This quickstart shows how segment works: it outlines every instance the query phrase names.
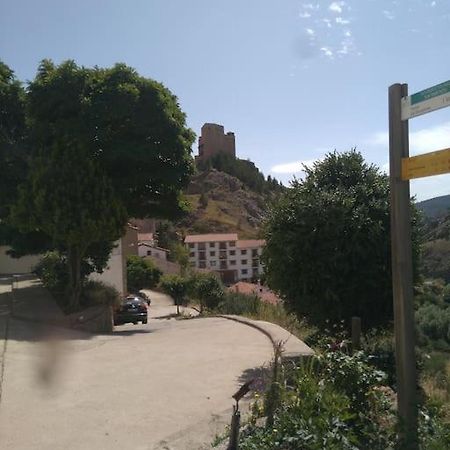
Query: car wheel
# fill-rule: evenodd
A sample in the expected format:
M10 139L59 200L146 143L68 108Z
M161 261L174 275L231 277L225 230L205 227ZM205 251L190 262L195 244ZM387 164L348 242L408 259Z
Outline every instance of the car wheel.
M135 325L139 322L134 321L136 322L133 322L134 326Z
M147 319L146 319L142 321L142 324L147 324Z

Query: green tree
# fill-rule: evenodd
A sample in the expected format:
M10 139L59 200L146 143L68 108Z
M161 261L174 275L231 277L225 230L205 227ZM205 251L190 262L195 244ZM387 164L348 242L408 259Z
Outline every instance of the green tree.
M317 162L310 168L305 168L306 175L304 181L294 180L291 187L280 198L279 202L273 206L265 226L266 245L263 257L265 262L268 284L282 295L289 307L300 315L305 315L313 322L320 324L328 319L332 321L347 320L353 315L360 316L365 326L383 324L392 319L389 189L388 177L380 172L375 166L365 163L360 153L353 150L340 154L335 152L328 154L322 162ZM417 263L419 237L417 223L414 219L414 256Z
M81 266L90 245L104 240L115 241L122 235L126 221L125 210L116 197L110 182L103 172L99 164L78 147L76 142L61 140L53 143L51 150L47 149L43 156L34 158L33 167L29 174L28 181L20 189L18 203L12 208L12 218L17 229L25 231L38 230L51 237L55 248L64 250L67 255L69 281L68 285L71 308L76 309L79 305L82 281Z
M160 284L161 288L165 293L173 298L176 306L177 306L177 313L179 316L179 306L186 303L189 281L187 278L173 274L168 275L164 275L161 279Z
M40 145L45 145L62 135L70 137L84 147L91 156L98 159L112 183L117 196L125 206L129 217L141 218L148 217L176 218L185 211L186 205L181 196L181 191L188 183L193 170L193 162L190 154L195 135L186 125L186 117L179 107L177 99L163 84L141 76L133 69L123 64L117 64L111 68L98 68L90 69L78 66L72 61L67 61L56 67L51 61L45 60L40 64L35 80L29 84L28 103L33 141Z
M132 255L127 257L127 284L129 292L137 292L144 288L153 288L158 284L162 273L154 264L151 260L145 259L135 255Z
M107 185L112 209L118 208L124 211L123 217L154 217L177 218L187 210L186 202L181 198L181 189L186 185L194 168L190 152L195 135L186 126L184 113L180 110L176 97L160 83L140 76L132 69L120 63L109 69L79 67L71 60L56 66L49 60L43 60L39 66L37 74L25 93L5 65L0 66L0 98L2 107L0 153L0 170L7 168L8 176L1 179L2 187L0 195L0 240L12 246L12 254L16 256L56 249L62 254L70 251L73 255L68 260L79 259L82 253L97 271L105 267L116 233L108 232L116 226L115 214L104 216L104 234L93 233L82 245L84 251L74 250L74 235L80 236L91 226L95 228L97 213L104 207L89 202L83 205L83 217L89 217L86 223L75 222L59 229L56 238L48 222L49 218L33 211L39 201L35 189L49 194L56 185L52 179L45 180L38 172L57 170L51 167L58 160L54 152L64 152L70 160L82 159L81 167L92 166L101 179L92 190L98 193ZM78 188L74 190L65 189L73 194L62 210L75 214L71 209L78 191L87 192L93 180L83 179L84 186L73 186L71 178L78 179L81 175L74 177L67 165L60 169L66 172L66 178L60 180L60 192L69 186ZM28 146L15 146L29 149L29 155L21 160L29 163L24 171L16 161L19 152L11 153L10 147L25 140ZM22 195L13 220L9 211L16 198L16 185L25 179L28 166L32 172L21 190ZM14 156L14 167L19 176L10 168ZM33 179L39 179L38 185L33 184ZM54 204L52 213L59 211ZM3 202L3 192L8 200ZM6 195L10 190L14 195Z
M163 221L165 222L160 222L156 229L156 239L159 247L169 249L174 245L180 241L179 237L177 232L173 224L168 221Z
M219 277L214 273L197 273L192 277L189 289L190 295L198 300L200 304L200 311L203 312L205 308L212 309L216 308L224 297L224 287Z
M185 276L189 265L189 250L181 243L177 242L170 246L170 250L171 260L177 262L180 267L180 272L182 276Z

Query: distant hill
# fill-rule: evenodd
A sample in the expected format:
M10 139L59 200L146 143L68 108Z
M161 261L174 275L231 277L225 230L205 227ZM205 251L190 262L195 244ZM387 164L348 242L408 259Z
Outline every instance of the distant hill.
M176 224L177 229L184 234L192 234L237 232L240 238L252 239L260 237L260 226L270 201L270 197L254 191L237 178L226 173L213 169L208 169L200 172L192 178L191 182L184 194L191 205L192 210L190 214L180 222Z
M424 213L427 218L436 218L441 217L449 213L450 206L450 195L446 195L444 196L436 197L431 199L420 202L417 203L418 208Z

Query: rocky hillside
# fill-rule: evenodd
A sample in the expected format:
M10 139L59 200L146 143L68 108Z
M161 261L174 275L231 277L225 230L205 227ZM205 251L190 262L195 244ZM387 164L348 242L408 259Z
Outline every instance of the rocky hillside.
M185 194L192 207L192 211L187 217L177 224L177 228L183 233L204 233L227 232L238 232L240 238L258 238L260 231L260 226L269 202L269 196L256 193L248 188L245 184L235 177L215 169L210 169L198 173L192 180Z

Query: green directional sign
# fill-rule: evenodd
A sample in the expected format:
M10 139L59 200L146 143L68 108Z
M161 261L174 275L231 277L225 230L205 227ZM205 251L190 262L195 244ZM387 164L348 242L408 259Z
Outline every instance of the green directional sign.
M411 106L416 104L430 99L444 94L450 93L450 80L445 82L411 95Z
M450 80L403 98L401 102L401 117L403 121L435 110L450 106Z

